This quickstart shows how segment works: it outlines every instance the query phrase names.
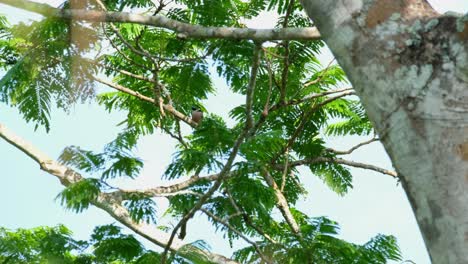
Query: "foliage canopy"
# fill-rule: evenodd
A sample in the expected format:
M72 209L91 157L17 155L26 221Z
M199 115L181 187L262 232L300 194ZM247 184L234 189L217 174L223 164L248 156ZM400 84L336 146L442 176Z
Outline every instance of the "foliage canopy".
M59 161L83 175L93 176L67 186L57 197L64 206L76 212L81 212L96 202L100 194L121 193L122 202L133 221L158 224L154 197L163 194L149 191L126 192L108 183L113 179L123 177L136 179L145 163L133 154L140 137L160 131L178 142L171 162L161 177L167 180L183 179L188 185L174 185L172 191L165 192L170 204L168 214L182 221L175 229L164 227L183 239L185 223L199 210L208 215L211 223L232 242L248 237L255 242L233 253L233 259L243 263L277 262L282 263L384 263L401 258L394 236L378 235L361 246L338 239L338 223L324 217L313 218L302 213L294 204L307 193L297 167L306 166L337 194L345 195L352 186L352 176L341 153L327 147L324 140L325 136L368 135L373 131L363 109L350 88L341 88L346 81L343 70L337 65L322 66L316 57L323 45L323 41L268 41L216 39L193 39L163 28L131 23L104 23L76 21L53 17L11 25L1 16L0 23L0 66L6 70L0 81L0 102L18 108L24 119L47 131L54 128L49 112L56 107L68 111L73 104L83 101L95 101L110 112L123 110L126 114L121 133L100 152L89 151L78 146L65 147ZM144 249L132 235L122 235L116 226L97 227L91 241L74 241L65 226L12 231L2 229L0 235L0 260L18 263L41 263L45 260L58 259L63 263L153 263L165 255ZM129 11L157 15L194 25L245 28L247 21L267 12L277 16L276 28L311 27L311 22L297 2L281 0L266 1L215 0L189 1L108 0L104 1L67 1L59 7L65 9L102 9L103 3L108 11ZM204 105L207 98L219 91L213 82L212 71L224 78L232 93L244 95L247 101L230 110L231 126L224 117L208 112ZM175 263L203 262L205 258L186 255L171 255L169 259ZM192 105L205 111L204 120L198 125L189 119ZM278 209L284 218L271 217ZM113 89L102 92L98 89L103 85ZM206 249L203 242L195 247ZM91 246L92 251L82 251Z

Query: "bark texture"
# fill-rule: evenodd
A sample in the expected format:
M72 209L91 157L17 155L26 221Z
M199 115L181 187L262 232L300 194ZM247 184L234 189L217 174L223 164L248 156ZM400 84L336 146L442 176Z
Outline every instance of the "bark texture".
M236 28L230 27L207 27L180 22L161 15L148 16L125 12L111 12L77 9L66 9L54 8L47 4L42 4L27 0L0 0L0 4L4 4L32 12L40 14L46 17L53 17L68 20L72 20L98 22L108 22L131 23L165 28L176 32L181 39L190 38L213 39L218 38L239 40L244 39L249 39L258 41L279 40L316 40L320 38L320 35L316 28L291 28L269 29Z
M424 0L302 0L303 6L320 31L321 35L345 70L381 139L400 177L417 219L433 263L468 263L468 15L439 14Z

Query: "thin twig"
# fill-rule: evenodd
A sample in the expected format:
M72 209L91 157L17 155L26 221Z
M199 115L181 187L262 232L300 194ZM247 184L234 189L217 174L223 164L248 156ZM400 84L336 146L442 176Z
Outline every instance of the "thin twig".
M281 186L280 190L283 194L285 186L286 182L286 178L288 171L289 152L289 148L287 148L285 154L285 159L284 170L283 170Z
M240 213L243 217L243 218L247 225L251 227L259 234L272 243L276 245L283 245L276 241L267 234L260 228L258 226L254 225L248 214L238 206L228 188L224 188L224 189L230 202L235 209L237 213Z
M262 260L267 263L273 263L272 261L267 258L260 248L257 243L251 240L244 235L227 222L213 214L207 210L201 207L200 211L201 211L211 218L217 222L218 222L225 226L229 229L235 233L245 241L250 244L255 248L255 250L259 255Z
M281 59L284 59L285 57L281 55L275 53L269 50L267 49L269 48L262 48L262 49L264 52L269 54L273 56L274 57Z
M289 167L295 167L303 165L309 165L328 162L333 163L341 164L353 167L371 170L387 175L397 178L398 174L394 171L389 170L372 165L354 161L346 160L341 158L319 157L304 159L290 162ZM278 164L277 165L273 165L275 169L282 170L284 165Z
M261 58L261 54L260 50L261 50L262 43L256 43L254 50L252 67L251 70L251 77L247 88L246 99L246 129L249 129L253 127L253 118L252 114L254 93L256 82L256 78L258 71Z
M122 35L119 30L113 23L109 23L110 26L113 31L123 44L129 48L132 52L143 57L150 59L156 66L156 62L149 52L148 52L141 47L140 48L139 46L140 50L138 50L125 39ZM107 8L106 7L101 1L102 0L95 0L102 9L107 12Z
M157 126L171 137L175 139L186 149L188 149L188 145L187 144L183 139L182 135L180 133L180 129L176 132L178 133L177 135L173 133L168 129L162 126Z
M133 96L144 101L154 104L155 103L154 99L141 94L140 93L120 85L112 83L108 81L101 79L97 77L93 77L93 79L112 88ZM198 124L192 120L187 116L177 111L172 105L164 104L163 106L166 111L170 113L176 118L195 128Z
M302 132L305 125L309 120L310 116L320 108L329 103L333 101L348 95L354 94L354 92L352 91L348 91L339 95L325 99L325 100L319 103L314 105L308 110L304 113L300 123L289 139L287 143L283 148L272 160L273 164L281 155L283 155L286 150L292 146L296 139L300 134Z
M262 114L262 115L266 117L269 113L270 101L272 93L273 79L272 81L273 75L271 65L271 61L265 54L265 59L268 73L269 79L269 88L267 96Z
M237 213L242 213L242 214L244 213L237 204L232 196L232 194L231 193L227 187L224 188L224 189L231 204L234 208Z
M241 212L237 212L237 213L232 214L226 217L225 220L225 221L229 221L231 219L235 217L242 216L245 214Z
M351 88L345 88L343 89L333 90L320 93L314 93L304 97L305 98L299 99L293 99L289 101L284 104L280 104L282 103L278 102L270 107L267 112L263 111L262 114L252 130L251 129L251 134L255 133L263 124L266 120L268 114L274 111L277 111L284 108L288 106L299 104L306 101L312 100L312 99L328 95L341 92L346 92L354 90ZM347 95L354 94L354 92L350 92L352 93L345 94ZM273 74L273 80L275 80ZM264 114L267 113L267 115Z
M286 101L286 92L288 80L289 72L290 58L289 54L290 52L289 45L289 41L287 40L283 40L282 44L285 50L283 62L284 66L283 67L281 82L280 96L279 103L283 105ZM294 8L295 0L290 0L286 12L282 26L286 28L288 24L290 15L292 14Z
M356 145L345 151L336 150L331 148L326 148L325 150L329 152L331 152L337 155L345 155L350 154L357 149L365 145L367 145L376 141L379 141L379 139L375 137L371 139L360 143Z
M327 91L319 93L313 93L303 97L304 98L298 99L292 99L286 102L283 106L288 106L300 104L304 102L306 102L316 98L337 93L351 91L354 89L352 88L341 88L343 89L339 89ZM270 111L273 111L277 109L274 109L279 107L279 105L278 105L274 107L276 108L270 109Z
M331 65L335 60L335 58L333 58L328 64L326 67L316 79L308 82L303 85L305 87L315 84L321 81L325 75L325 74L329 69Z
M187 149L187 146L184 140L183 139L183 138L180 125L180 120L177 120L176 122L176 126L177 136L180 140L181 138L181 142ZM172 104L172 100L169 96L169 104Z
M115 67L108 65L104 63L98 62L94 60L82 58L80 58L86 60L86 61L95 65L98 66L105 68L136 79L149 82L151 83L155 83L157 82L153 79L152 78L141 75L136 74L125 70L119 69Z
M106 37L111 45L123 58L136 66L147 70L151 70L151 68L147 66L137 62L124 53L117 45L107 33L107 31L104 24L102 24L102 26L103 32Z
M286 90L288 81L289 69L289 42L285 41L284 47L285 49L285 53L283 63L284 64L282 73L281 77L281 81L280 94L279 104L285 104L286 100Z

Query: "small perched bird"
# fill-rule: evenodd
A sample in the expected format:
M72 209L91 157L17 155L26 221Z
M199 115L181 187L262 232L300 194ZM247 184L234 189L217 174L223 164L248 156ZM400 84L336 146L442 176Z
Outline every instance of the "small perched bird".
M192 115L191 119L199 125L203 118L203 113L200 109L196 107L192 107Z

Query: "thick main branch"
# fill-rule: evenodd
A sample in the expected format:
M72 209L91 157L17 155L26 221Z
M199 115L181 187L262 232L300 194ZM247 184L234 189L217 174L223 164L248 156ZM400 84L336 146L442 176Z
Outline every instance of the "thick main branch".
M40 164L41 169L57 177L64 186L68 186L85 178L70 168L61 164L54 160L25 140L15 134L0 123L0 137L4 139L8 142ZM98 198L92 203L97 207L105 211L121 223L158 246L164 247L168 244L169 234L145 223L135 223L132 219L127 209L121 205L120 201L114 195L103 193L99 193ZM216 263L226 263L233 264L237 262L220 255L194 248L191 250L196 250L210 260ZM170 246L170 250L177 251L182 250L185 245L181 240L174 239ZM179 252L183 256L183 252Z
M194 38L211 39L215 38L232 39L240 40L241 39L247 39L260 41L275 40L315 40L320 39L320 34L315 27L299 28L267 29L235 28L231 27L208 27L180 22L160 15L149 16L124 12L107 12L90 10L66 9L55 8L48 5L25 0L0 0L1 3L32 12L40 14L46 17L53 17L70 20L78 20L96 22L108 22L131 23L166 28L179 34L179 37L186 38Z

